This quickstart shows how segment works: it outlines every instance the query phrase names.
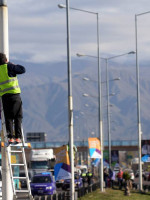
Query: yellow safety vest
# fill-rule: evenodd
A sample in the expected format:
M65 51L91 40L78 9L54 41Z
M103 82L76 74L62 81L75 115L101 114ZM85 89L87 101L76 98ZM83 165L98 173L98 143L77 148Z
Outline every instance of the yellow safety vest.
M92 176L92 173L87 173L87 176L90 177Z
M8 74L7 64L2 64L4 65L0 65L0 96L2 96L7 93L15 94L20 93L21 93L20 86L19 88L18 80L16 76L14 77L9 77Z

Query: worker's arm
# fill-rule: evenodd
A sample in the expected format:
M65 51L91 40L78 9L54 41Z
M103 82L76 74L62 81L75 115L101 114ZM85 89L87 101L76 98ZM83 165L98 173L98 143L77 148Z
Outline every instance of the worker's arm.
M18 65L8 62L7 65L8 71L8 75L11 77L13 77L17 75L18 74L22 74L26 72L25 67L21 66L23 65Z

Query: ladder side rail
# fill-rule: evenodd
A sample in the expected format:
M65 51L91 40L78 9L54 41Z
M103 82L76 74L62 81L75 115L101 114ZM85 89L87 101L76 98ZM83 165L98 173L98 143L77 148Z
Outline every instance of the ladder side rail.
M31 195L31 190L30 186L29 177L27 166L25 152L24 148L25 144L24 136L23 131L23 126L22 128L22 140L23 146L21 147L23 160L24 166L26 177L27 187L29 191L30 194L28 195Z
M6 147L6 149L8 160L8 165L9 167L11 180L13 192L15 195L15 190L13 178L13 174L11 164L11 159L10 148L12 147ZM7 139L6 130L5 119L3 107L2 100L1 101L1 116L2 120L1 118L2 122L2 128L4 136L4 143L5 143Z
M23 146L25 146L25 142L23 130L23 127L21 127L22 138L22 142Z
M14 195L16 195L15 185L13 179L13 173L11 163L11 159L10 148L12 147L7 147L8 163L10 172L12 187Z
M30 196L31 194L31 190L30 185L28 172L26 160L24 147L21 147L22 151L22 155L24 166L26 177L27 186L29 193Z

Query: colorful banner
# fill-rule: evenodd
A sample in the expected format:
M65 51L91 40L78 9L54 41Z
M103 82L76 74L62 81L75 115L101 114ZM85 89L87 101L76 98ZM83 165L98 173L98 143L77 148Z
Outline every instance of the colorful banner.
M142 162L150 162L150 156L149 155L145 155L141 158Z
M93 158L101 158L101 153L100 144L100 140L97 138L88 138L89 147L90 157Z
M142 140L142 156L147 155L149 155L150 157L150 140Z
M54 168L55 179L56 181L62 179L70 179L71 177L71 171L69 157L67 149L67 145L65 145L56 149L56 164Z
M92 162L92 165L96 166L94 167L98 167L98 166L100 162L100 160L101 159L97 158L93 160L95 161Z

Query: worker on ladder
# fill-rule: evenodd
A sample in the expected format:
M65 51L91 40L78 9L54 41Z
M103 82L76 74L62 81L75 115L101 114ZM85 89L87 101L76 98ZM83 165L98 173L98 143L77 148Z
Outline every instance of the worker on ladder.
M20 95L21 91L18 83L17 74L22 74L26 71L24 67L20 65L16 65L12 63L8 62L8 61L5 54L4 53L0 53L0 96L2 97L2 101L5 119L6 128L8 140L9 145L10 144L15 143L17 144L23 142L21 141L22 135L22 129L21 127L23 115L22 110L22 101ZM14 130L15 132L15 137L13 134ZM14 123L14 128L13 125L13 121Z

